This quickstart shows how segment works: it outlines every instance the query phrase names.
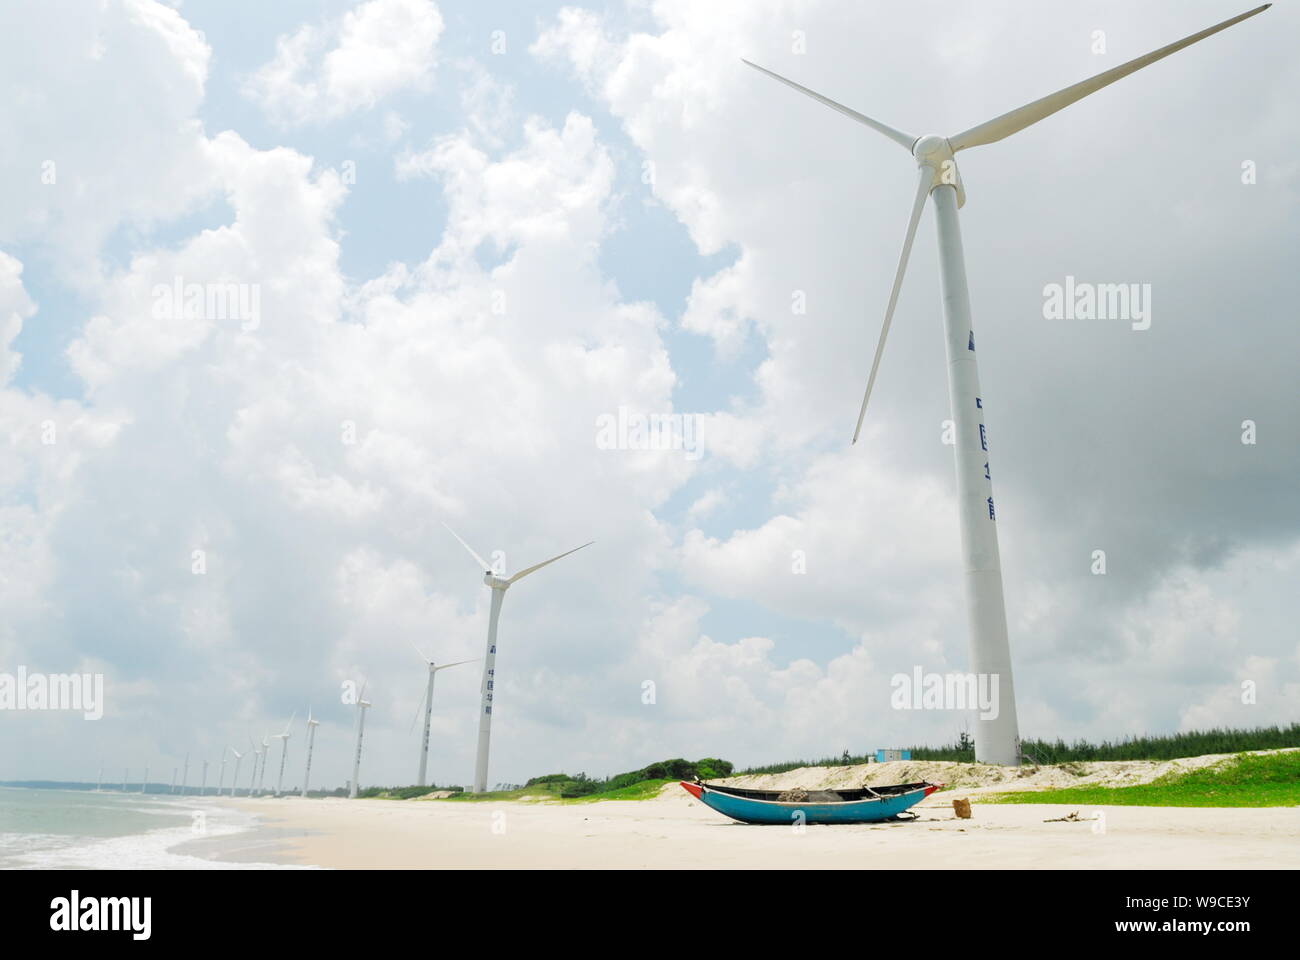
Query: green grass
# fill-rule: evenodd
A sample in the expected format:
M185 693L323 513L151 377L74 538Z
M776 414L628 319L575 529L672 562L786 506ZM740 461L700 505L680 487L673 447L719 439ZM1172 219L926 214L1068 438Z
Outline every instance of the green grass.
M563 803L582 803L611 800L646 800L656 798L665 784L679 782L673 779L650 779L626 786L602 792L595 793L580 797L563 799Z
M1113 788L1085 786L1043 791L1008 793L989 798L991 802L1010 803L1211 807L1255 807L1300 806L1300 750L1286 753L1261 755L1244 754L1213 766L1190 772L1169 774L1149 784Z

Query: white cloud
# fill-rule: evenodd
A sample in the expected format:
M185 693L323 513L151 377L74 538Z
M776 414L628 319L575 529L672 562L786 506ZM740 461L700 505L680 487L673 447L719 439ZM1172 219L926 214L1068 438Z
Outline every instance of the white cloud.
M437 7L431 0L367 0L339 19L319 25L304 24L296 33L278 38L276 56L250 78L245 91L279 122L292 125L329 120L370 107L400 91L429 89L437 59L437 44L445 26Z

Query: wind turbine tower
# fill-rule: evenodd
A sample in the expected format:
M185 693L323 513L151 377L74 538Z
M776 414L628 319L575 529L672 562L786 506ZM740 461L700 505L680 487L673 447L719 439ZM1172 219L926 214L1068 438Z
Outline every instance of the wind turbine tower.
M933 196L937 229L950 403L956 436L955 453L959 512L972 673L997 679L997 713L980 714L975 722L976 759L983 763L1018 765L1020 749L985 420L958 213L967 196L954 158L959 151L998 142L1140 69L1268 9L1266 4L1037 100L950 137L912 135L886 125L746 60L746 64L889 138L911 154L920 171L910 217L854 434L857 441L876 376L919 220L927 198Z
M448 526L448 530L484 571L484 582L491 590L491 598L486 653L482 678L477 751L474 785L474 793L485 793L487 783L495 677L498 623L505 594L510 586L532 573L593 543L589 542L527 568L509 577L501 577Z
M417 718L419 709L423 708L425 714L418 772L417 785L422 787L426 785L426 775L431 723L432 703L435 676L438 671L466 663L475 662L474 660L466 660L437 665L420 651L418 647L415 647L417 653L426 664L428 669L426 690L420 707L417 707Z

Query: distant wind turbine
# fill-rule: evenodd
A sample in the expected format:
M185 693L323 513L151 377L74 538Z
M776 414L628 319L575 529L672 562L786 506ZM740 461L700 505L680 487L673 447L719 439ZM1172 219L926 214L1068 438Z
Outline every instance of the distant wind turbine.
M186 792L188 781L188 768L190 755L188 751L185 756L180 787L180 794L183 796Z
M218 788L215 795L220 796L224 785L224 777L227 761L226 753L231 749L228 747L222 750L221 756Z
M1021 757L982 396L979 384L966 271L957 211L965 203L965 191L953 156L961 150L1001 141L1130 74L1269 8L1266 4L951 136L914 136L891 127L746 60L747 65L878 132L909 151L919 167L919 181L853 438L858 439L907 265L918 223L927 198L933 194L937 227L950 401L956 432L955 452L959 512L973 673L998 678L998 710L979 715L975 729L976 760L986 763L1017 766Z
M124 772L122 788L123 793L127 792L128 788L128 781L129 769L124 768Z
M230 796L234 797L236 792L239 769L242 762L242 758L243 754L236 750L232 747L228 747L229 751L234 755L236 760L232 778L232 784L230 790ZM223 756L223 776L224 774L224 766L225 760Z
M144 776L142 782L142 788L141 790L142 794L147 793L147 787L149 772L149 768L146 766L144 770Z
M255 793L259 763L261 756L261 751L257 743L249 736L249 741L252 748L253 758L253 762L250 774L250 782L248 792L249 797L253 797Z
M436 672L452 667L476 661L472 659L437 665L412 643L417 653L428 666L427 685L421 704L412 720L412 727L422 707L425 714L417 783L421 787L426 785L426 773L430 733L433 691Z
M497 577L491 567L448 526L444 523L448 530L484 571L484 582L492 590L488 630L487 647L481 685L481 701L474 785L474 793L485 792L487 782L497 645L498 622L505 594L510 586L532 573L593 543L589 542L527 568L507 578Z
M306 760L302 792L302 797L306 797L308 792L312 753L314 742L315 728L319 725L319 721L315 720L309 704L309 714L306 723L307 727L306 738Z
M270 738L264 733L262 744L262 758L261 769L258 781L258 791L259 795L264 793L264 787L265 775L271 747Z
M294 719L296 719L296 711L294 711L284 731L281 733L274 735L273 739L280 739L282 744L282 755L274 796L279 797L281 793L283 780L285 763L287 756L287 743L291 735L291 727Z
M202 772L201 785L199 795L202 796L205 794L206 786L206 779L209 765L209 761L205 759L202 764Z
M365 712L372 704L364 699L365 684L364 680L357 703L358 712L353 772L349 790L349 798L356 798L358 793L358 781L363 739Z
M97 783L96 792L102 792L103 769L102 766L99 769Z

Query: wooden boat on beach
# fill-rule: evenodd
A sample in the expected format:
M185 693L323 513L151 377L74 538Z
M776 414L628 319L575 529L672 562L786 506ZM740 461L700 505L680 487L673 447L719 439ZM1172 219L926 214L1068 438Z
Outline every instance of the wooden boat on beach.
M799 822L810 824L865 823L891 820L943 786L924 782L839 790L753 790L695 782L680 781L681 786L689 793L711 808L740 822L752 824L789 824Z

